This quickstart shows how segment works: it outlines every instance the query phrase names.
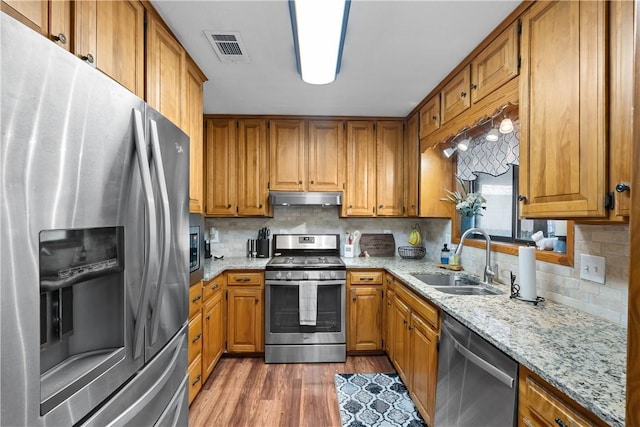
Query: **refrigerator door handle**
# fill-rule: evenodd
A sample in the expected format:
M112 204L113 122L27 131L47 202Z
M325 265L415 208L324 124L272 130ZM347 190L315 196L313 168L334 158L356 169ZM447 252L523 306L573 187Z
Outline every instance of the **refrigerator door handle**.
M143 196L146 207L145 211L146 215L145 246L145 259L142 277L142 287L136 315L136 319L134 333L134 359L136 359L142 354L144 341L144 328L146 323L147 307L149 302L150 284L151 256L157 246L157 238L155 230L157 229L157 217L149 164L144 134L144 130L141 112L133 108L135 142L136 154L140 171Z
M162 303L163 291L163 286L169 262L171 243L171 223L169 199L162 158L161 155L157 124L155 120L149 118L150 126L150 138L152 153L152 160L155 165L155 173L159 188L161 201L163 228L162 245L160 263L160 270L154 296L151 307L152 313L150 344L154 344L157 338L158 329L160 320L160 308Z
M185 339L185 335L183 334L176 346L173 354L171 360L168 365L174 369L166 369L161 376L134 402L130 406L108 425L109 427L114 426L125 426L157 396L172 375L173 371L177 365L177 360L182 351L183 343Z
M468 360L510 388L513 388L514 384L514 378L513 378L495 366L482 358L466 347L453 337L449 329L451 325L445 321L442 330L452 341L455 349Z

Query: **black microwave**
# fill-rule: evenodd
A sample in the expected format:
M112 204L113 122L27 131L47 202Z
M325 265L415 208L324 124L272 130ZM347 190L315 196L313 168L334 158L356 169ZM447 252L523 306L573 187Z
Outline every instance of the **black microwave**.
M189 259L190 281L192 285L197 283L203 279L204 273L204 220L202 216L197 214L190 214L189 219Z

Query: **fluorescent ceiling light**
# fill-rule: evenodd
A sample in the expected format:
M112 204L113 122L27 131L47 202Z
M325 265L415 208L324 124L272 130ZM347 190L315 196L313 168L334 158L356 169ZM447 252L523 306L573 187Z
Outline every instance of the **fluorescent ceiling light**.
M289 2L294 40L299 70L303 81L312 84L327 84L333 82L340 68L341 57L350 4L350 0L290 0Z

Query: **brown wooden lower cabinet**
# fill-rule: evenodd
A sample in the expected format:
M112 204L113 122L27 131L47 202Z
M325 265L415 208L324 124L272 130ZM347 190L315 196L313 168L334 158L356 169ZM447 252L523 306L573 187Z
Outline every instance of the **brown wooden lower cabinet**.
M383 290L382 286L376 286L374 287L352 287L349 291L349 331L348 350L352 351L355 350L382 350L382 310Z
M555 427L560 426L582 427L591 426L603 426L607 425L567 396L560 392L537 375L520 364L519 383L518 416L518 426L523 427L551 426Z
M224 341L224 310L223 306L224 300L224 293L221 287L205 302L203 309L203 336L202 367L204 382L208 378L224 351L225 344Z
M188 393L189 403L190 405L201 389L203 381L202 374L202 368L201 357L199 354L189 366L188 369L189 392Z
M228 353L238 353L247 352L252 353L264 351L264 306L263 289L259 288L233 288L229 286L227 293L228 301L227 344Z

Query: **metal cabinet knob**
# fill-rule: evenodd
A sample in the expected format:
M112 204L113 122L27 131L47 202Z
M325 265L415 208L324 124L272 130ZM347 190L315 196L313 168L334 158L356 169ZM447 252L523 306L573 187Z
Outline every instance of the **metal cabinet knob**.
M437 120L437 116L435 115L434 115L432 116L432 120L435 120L433 121Z
M471 84L471 89L473 90L477 89L477 85L475 84Z
M51 39L52 38L55 41L65 44L67 43L67 39L65 35L62 33L57 34L59 35L52 35Z
M314 184L314 180L312 180L311 179L310 184Z
M626 183L620 182L622 183L617 184L616 189L616 190L618 193L622 193L626 191L630 191L630 186Z
M559 427L568 427L568 426L563 420L559 418L555 418L555 420L554 420Z
M92 54L88 54L84 56L81 56L81 59L91 64L95 63L94 62L94 58Z
M460 95L461 97L462 98L463 98L467 96L467 93L463 91L463 93L462 91Z
M522 202L527 200L527 197L523 195L518 195L518 201L521 201Z

